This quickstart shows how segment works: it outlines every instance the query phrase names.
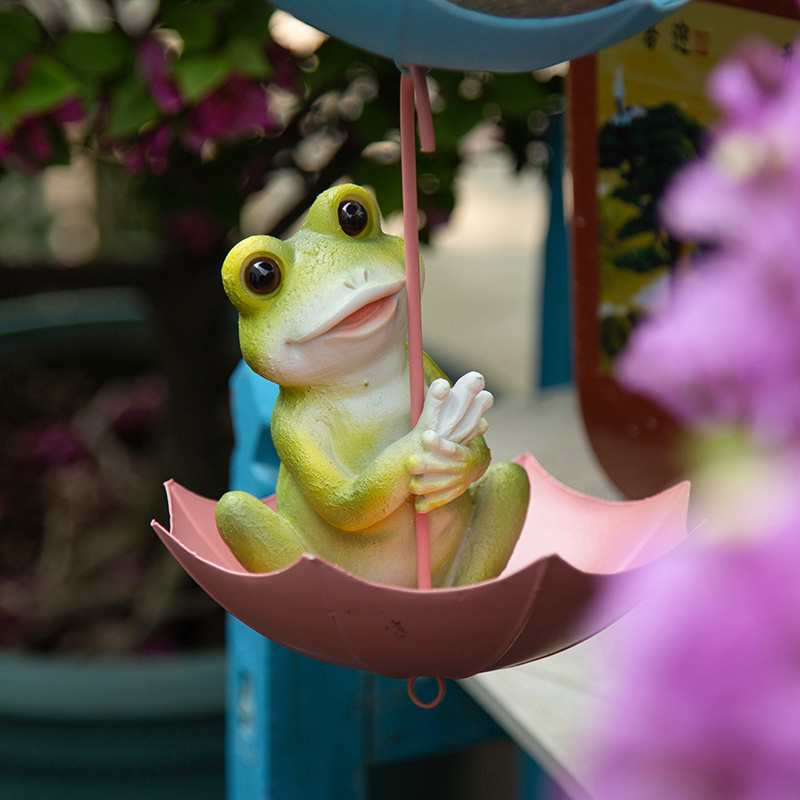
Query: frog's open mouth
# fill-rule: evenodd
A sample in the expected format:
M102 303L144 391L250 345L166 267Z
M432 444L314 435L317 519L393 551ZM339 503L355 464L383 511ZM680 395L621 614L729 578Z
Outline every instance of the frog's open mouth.
M309 333L295 340L295 343L303 343L326 334L349 338L361 338L377 331L395 315L400 291L405 285L405 280L400 280L392 283L368 287L351 296L326 320Z

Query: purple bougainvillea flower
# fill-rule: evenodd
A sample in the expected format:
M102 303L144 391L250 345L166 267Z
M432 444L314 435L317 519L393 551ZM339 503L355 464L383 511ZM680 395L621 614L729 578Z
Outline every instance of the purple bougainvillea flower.
M234 142L275 129L276 124L269 110L265 90L259 83L243 78L235 76L230 78L221 86L196 106L187 116L184 140L187 148L199 153L207 142Z
M630 632L632 645L616 676L619 692L611 718L601 734L602 766L595 798L604 800L795 800L800 786L800 667L797 656L800 651L800 583L797 579L797 565L800 561L800 505L771 530L762 533L767 539L678 552L648 576L646 614L639 615L640 625Z
M57 121L61 123L69 123L81 121L85 115L84 107L80 100L76 98L67 101L52 113L52 117Z
M87 448L72 426L64 423L55 423L39 428L33 428L23 432L21 438L24 442L27 455L30 460L44 467L56 468L71 464L87 456Z
M38 160L44 161L49 159L52 155L53 146L48 133L45 120L41 117L37 117L26 121L20 130L21 135L19 138L20 143L24 142L27 154Z
M718 534L716 545L677 553L649 574L647 612L632 620L630 647L617 663L619 685L613 715L598 741L604 755L597 800L794 800L800 790L800 586L800 501L796 487L800 466L800 126L800 59L784 58L779 49L759 43L718 69L710 83L712 95L727 116L714 133L706 155L681 173L668 196L664 216L673 232L712 245L691 274L680 274L666 312L638 328L620 364L620 377L630 386L661 401L696 430L740 428L749 447L766 459L731 488L733 472L711 472L704 508ZM702 464L699 475L705 479L709 464Z
M740 52L738 57L723 62L712 74L709 85L709 94L728 119L750 124L754 115L760 114L782 95L787 64L783 52L770 43L759 40L751 40Z
M17 119L16 124L7 137L0 139L0 160L6 160L14 167L27 174L34 174L50 164L55 156L57 139L60 135L59 130L63 125L81 120L84 116L84 106L78 98L74 97L55 103L52 108L22 115ZM36 54L28 53L17 60L12 70L10 85L12 89L19 89L24 86L36 61Z
M162 174L168 167L167 155L174 138L173 132L170 126L166 124L162 124L139 136L122 157L121 162L123 168L130 172L137 172L147 169L155 174Z
M167 51L160 42L153 38L146 38L139 44L136 54L136 68L139 75L145 84L159 109L166 114L176 114L183 108L184 102L177 85L169 71L170 58Z
M224 233L219 224L205 208L196 207L169 214L163 221L166 232L166 239L174 250L185 256L207 257L218 249L224 237Z
M129 443L137 443L143 440L152 432L164 409L168 391L166 381L159 375L151 374L139 378L131 385L123 385L108 393L105 412L109 419L110 427L120 438Z
M771 261L782 262L800 238L795 219L784 211L788 207L800 207L800 124L800 59L785 58L777 48L765 43L756 43L739 57L728 62L715 72L710 83L712 97L728 116L715 131L706 156L679 174L666 198L663 213L666 224L675 235L691 239L714 242Z
M83 118L84 113L82 104L77 100L71 100L49 114L34 116L21 120L12 136L0 140L0 160L6 159L14 167L27 174L35 174L51 163L56 155L56 137L59 136L58 129L65 123L74 122Z
M17 128L6 147L6 158L14 167L27 174L34 174L38 172L51 162L55 154L55 148L51 127L51 122L46 116L38 116L23 121Z
M782 281L778 275L769 280L757 266L730 262L729 256L716 256L696 272L679 276L666 312L640 326L619 363L618 375L630 388L655 398L683 420L697 427L745 426L774 441L789 437L800 444L800 333L796 324L800 316L800 296L797 285Z
M299 83L297 76L297 68L294 58L290 52L275 41L271 41L268 46L267 50L268 56L275 70L272 80L276 85L293 92L298 91Z

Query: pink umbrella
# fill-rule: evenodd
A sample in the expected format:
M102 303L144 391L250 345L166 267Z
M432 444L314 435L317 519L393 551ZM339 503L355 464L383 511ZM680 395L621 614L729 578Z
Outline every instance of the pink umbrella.
M506 570L495 579L463 587L423 590L377 584L358 578L316 556L306 555L287 568L271 573L253 574L242 567L219 536L214 519L215 501L195 494L172 481L167 483L171 520L170 531L153 521L154 530L190 575L229 612L266 637L293 650L336 665L373 671L396 679L423 675L460 678L541 658L582 641L614 621L619 612L607 609L604 617L586 617L582 612L596 591L666 553L685 538L689 485L685 482L649 499L629 502L611 502L580 494L555 481L528 453L518 459L529 475L532 499L522 533ZM274 496L264 501L274 508Z

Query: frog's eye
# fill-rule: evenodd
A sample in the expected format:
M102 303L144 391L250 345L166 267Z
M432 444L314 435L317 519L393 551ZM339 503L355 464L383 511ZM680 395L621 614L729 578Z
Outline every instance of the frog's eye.
M282 277L280 267L274 259L263 256L257 256L245 264L242 274L242 280L246 289L255 295L266 295L275 291L280 284Z
M345 200L339 205L338 212L338 217L340 226L345 233L350 236L357 236L365 230L369 222L369 216L366 207L356 200Z

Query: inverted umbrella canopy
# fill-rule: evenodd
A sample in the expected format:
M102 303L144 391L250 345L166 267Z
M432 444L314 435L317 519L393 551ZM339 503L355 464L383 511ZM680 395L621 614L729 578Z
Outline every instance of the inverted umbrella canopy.
M585 0L576 4L574 0L548 1L547 7L587 8L591 10L559 16L539 16L535 18L501 16L473 9L524 5L535 8L543 0L468 0L350 0L344 4L325 0L278 0L277 5L312 26L352 44L394 60L399 64L452 69L504 72L521 72L542 68L596 51L636 34L686 4L687 0ZM470 4L471 9L457 3Z
M685 538L689 487L685 482L651 498L632 502L610 502L580 494L558 483L528 453L518 459L529 475L532 499L525 525L509 564L499 578L468 586L425 591L371 583L319 558L307 554L287 568L269 574L252 574L242 567L219 536L214 519L215 500L203 498L173 482L166 484L170 506L170 531L154 521L153 528L186 571L228 611L261 634L293 650L339 666L370 670L396 679L423 675L460 678L541 658L580 642L614 621L615 612L607 607L604 617L582 613L595 592L609 582L624 580L627 573L665 554Z

